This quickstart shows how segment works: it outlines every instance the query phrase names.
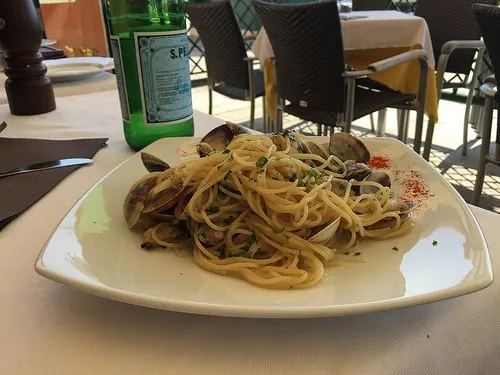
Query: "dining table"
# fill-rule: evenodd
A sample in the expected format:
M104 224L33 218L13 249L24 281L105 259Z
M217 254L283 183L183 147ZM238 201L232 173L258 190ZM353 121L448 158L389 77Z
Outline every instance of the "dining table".
M124 139L118 93L112 91L57 98L57 109L49 113L33 116L12 116L7 105L0 105L0 120L9 124L0 137L55 139L69 139L99 137L108 138L107 146L96 152L92 165L83 167L70 174L45 196L0 231L0 375L48 374L52 375L203 374L223 375L266 374L355 374L359 375L394 374L500 374L500 284L494 281L489 287L474 293L438 302L395 310L332 318L296 319L254 319L196 315L145 308L91 295L45 278L35 272L34 264L40 251L65 215L85 192L112 170L134 154ZM500 215L471 206L488 243L494 275L500 273ZM222 119L194 111L195 136L200 136L222 123Z
M340 19L344 51L345 64L352 68L362 70L372 63L415 49L422 49L426 55L428 67L428 76L426 92L425 112L434 122L438 122L438 106L437 83L435 77L435 61L429 29L425 19L414 15L401 12L388 10L389 11L356 11L344 13L340 13ZM267 111L270 120L275 121L276 117L276 79L273 62L274 54L271 42L263 26L258 33L251 49L254 55L259 59L264 72ZM400 92L417 95L419 86L420 62L416 60L370 75L370 78Z
M75 77L71 79L64 80L60 80L52 82L55 98L100 92L113 91L117 91L116 76L112 73L107 71L103 71L96 74L80 78L81 77ZM3 71L0 75L0 104L5 104L9 102L4 88L7 78Z

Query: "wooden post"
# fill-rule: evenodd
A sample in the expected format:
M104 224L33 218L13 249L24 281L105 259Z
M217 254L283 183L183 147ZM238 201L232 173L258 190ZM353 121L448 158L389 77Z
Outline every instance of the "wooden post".
M47 68L42 62L43 58L39 51L41 46L42 32L39 19L32 0L1 0L0 5L0 16L5 22L4 28L0 30L0 46L4 52L5 56L4 72L8 78L5 84L6 91L11 113L17 115L34 115L53 111L56 107L52 84L50 80L46 75Z

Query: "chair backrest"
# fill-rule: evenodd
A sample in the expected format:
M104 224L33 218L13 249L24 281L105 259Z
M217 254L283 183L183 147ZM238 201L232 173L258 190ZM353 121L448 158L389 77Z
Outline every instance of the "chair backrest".
M482 35L484 41L493 66L497 83L500 84L500 8L498 7L478 4L473 7L474 14L480 28ZM500 94L497 94L497 98L500 99Z
M300 106L331 111L339 113L343 112L344 106L344 81L342 74L345 70L341 29L337 5L337 1L326 1L295 4L278 4L254 0L253 5L261 19L274 51L277 82L277 92L280 97Z
M392 4L392 0L353 0L352 3L352 7L353 11L363 11L382 10L386 10L390 9Z
M418 0L415 15L424 18L428 25L433 45L434 55L437 63L440 55L442 46L447 42L453 40L479 40L481 35L478 25L475 21L472 6L479 2L487 4L496 5L496 0ZM456 50L450 57L446 71L461 74L466 74L470 72L474 56L474 51L468 50Z
M247 57L246 50L241 31L229 0L207 3L186 3L185 7L192 25L196 28L204 47L206 64L207 64L207 73L214 82L222 82L230 86L242 89L249 89L248 65L243 59Z

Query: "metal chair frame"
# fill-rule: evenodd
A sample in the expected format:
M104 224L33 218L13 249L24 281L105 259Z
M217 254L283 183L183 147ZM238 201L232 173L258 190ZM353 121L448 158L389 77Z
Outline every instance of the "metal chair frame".
M346 81L347 88L345 110L341 117L343 117L343 127L345 132L350 132L353 119L356 80L362 78L366 78L377 72L381 72L407 62L419 60L420 64L420 72L418 96L418 104L415 108L417 112L417 116L415 134L414 151L420 154L421 148L421 141L423 130L423 123L425 111L425 103L428 74L428 64L426 55L424 50L413 50L370 64L365 70L355 71L346 71L343 75ZM282 131L283 125L282 123L283 119L284 101L278 95L277 104L277 124L278 128L274 131ZM377 135L381 135L385 134L385 125L386 109L379 110L379 116L377 124ZM317 135L323 135L320 130ZM403 133L403 128L399 131Z
M479 159L479 164L473 194L472 204L477 205L479 204L485 177L486 169L488 163L500 165L500 147L496 147L495 154L490 154L491 134L493 118L493 113L495 108L497 91L497 84L488 82L480 86L480 92L484 95L485 99L484 109L482 119L482 140ZM496 135L498 139L500 135Z
M255 62L259 60L254 57L248 57L245 52L242 63L246 62L247 68L247 72L248 86L239 83L240 86L232 86L236 84L226 84L219 79L215 80L214 75L220 75L220 71L215 73L207 65L207 80L209 100L209 106L208 110L209 114L213 114L213 91L217 92L222 95L238 100L250 101L250 127L253 128L255 121L255 100L257 96L255 74ZM228 0L224 0L216 3L204 3L200 4L194 3L186 4L186 10L189 15L190 11L203 7L210 9L214 12L232 12L229 16L229 22L234 23L227 26L232 31L241 33L231 4ZM222 92L217 89L219 84L228 87L233 87L243 91L243 96L235 96ZM235 44L241 51L247 51L244 43L252 39L248 36L241 35L241 41ZM265 118L265 94L262 94L264 111L264 120ZM198 26L193 21L194 14L189 17L194 27ZM218 50L214 50L210 54L216 54ZM203 43L203 38L200 34L200 38ZM242 75L239 75L239 80L241 80ZM239 47L238 43L242 44Z
M472 203L478 205L480 200L486 172L486 168L489 163L500 165L500 117L497 117L495 146L496 144L495 153L490 152L491 136L493 117L493 113L496 107L500 110L500 93L497 88L500 82L500 44L498 38L498 34L500 30L500 8L494 6L482 4L476 4L473 8L474 14L481 30L486 47L489 54L495 75L486 78L484 83L480 86L480 92L485 98L482 117L482 136L478 168L474 190Z
M438 104L441 97L443 89L464 88L469 90L466 102L466 109L464 117L463 130L463 153L466 154L467 150L468 127L471 109L474 96L474 90L481 68L485 47L483 41L478 38L477 40L450 40L445 42L441 47L439 58L437 55L436 78L437 82ZM460 50L476 50L476 65L472 73L472 76L469 82L470 71L465 76L463 83L452 83L444 81L444 76L448 67L448 63L454 52ZM425 160L429 160L435 123L430 118L427 125L426 139L425 139L423 155ZM402 141L407 142L406 136L408 124L409 114L399 112L399 127L402 131L403 136ZM405 111L416 109L410 105L408 108L401 109ZM418 4L416 14L419 15ZM424 18L425 14L419 14ZM493 0L487 0L488 3Z
M485 46L483 40L471 40L465 41L448 41L443 46L439 58L436 71L436 75L438 99L438 105L440 100L442 89L458 87L469 89L466 104L463 127L463 147L462 152L465 156L467 152L468 132L468 128L470 113L474 96L475 83L481 70L481 64L485 51ZM473 71L471 81L463 85L453 84L446 84L444 77L449 59L454 52L461 49L469 49L477 51L476 61L476 65ZM429 160L430 155L435 124L430 118L427 127L426 137L423 155L425 160Z
M245 100L250 100L250 127L254 129L255 117L255 105L256 93L255 84L254 67L254 63L260 61L255 57L248 57L244 59L247 63L248 68L249 88L248 90L245 90ZM216 82L212 78L208 69L207 72L207 83L209 95L209 114L212 114L213 110L213 92L216 87ZM262 96L263 104L263 113L264 121L266 122L265 117L266 119L266 102L265 95ZM264 128L268 125L264 124Z

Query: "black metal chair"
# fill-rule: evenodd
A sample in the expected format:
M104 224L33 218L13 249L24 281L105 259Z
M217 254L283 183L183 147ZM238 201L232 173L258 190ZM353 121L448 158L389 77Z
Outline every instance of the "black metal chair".
M485 97L485 101L482 126L482 141L478 168L473 197L473 204L478 205L480 200L485 177L486 167L489 162L500 166L500 113L498 113L495 146L496 144L495 154L490 154L490 142L494 108L500 108L500 92L498 92L498 84L500 80L500 8L495 6L482 5L478 4L473 6L473 11L481 31L487 51L490 57L495 72L495 76L490 78L481 86L480 90Z
M250 120L250 127L254 127L255 109L255 97L265 96L263 71L254 69L254 62L259 60L247 56L244 40L230 2L226 0L209 3L186 3L185 7L191 22L197 30L204 47L207 67L209 98L209 113L212 114L212 90L233 99L250 101L251 105Z
M442 94L442 90L464 88L469 90L464 118L463 139L463 153L466 154L467 150L468 128L470 111L474 95L474 89L480 69L475 69L471 78L470 74L476 52L477 52L477 61L482 61L484 50L484 43L480 40L481 34L472 12L472 6L479 2L487 4L496 5L497 0L418 0L415 15L424 18L428 25L432 40L435 59L437 63L436 72L438 95ZM434 121L429 121L423 156L428 161L430 154L434 128ZM444 80L445 73L465 75L463 82L450 83ZM408 114L406 114L405 121L407 122Z
M355 11L365 11L382 10L386 10L391 9L392 1L393 0L353 0L352 3L352 10Z
M414 100L414 95L403 94L376 83L372 86L366 78L372 74L412 60L421 60L418 121L421 126L423 121L427 75L428 68L424 50L413 50L372 64L362 71L345 69L342 35L337 5L335 1L325 1L301 4L276 4L255 0L253 4L262 21L275 53L275 65L277 78L278 108L278 127L281 128L282 115L283 111L305 120L318 124L318 133L322 134L321 125L342 127L345 132L350 132L352 121L376 111L391 106L403 105ZM361 83L357 83L358 78L364 78Z
M352 11L368 11L387 10L392 9L392 0L352 0ZM371 131L375 131L375 122L373 114L370 114ZM385 111L378 116L383 116L385 119Z

